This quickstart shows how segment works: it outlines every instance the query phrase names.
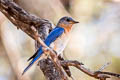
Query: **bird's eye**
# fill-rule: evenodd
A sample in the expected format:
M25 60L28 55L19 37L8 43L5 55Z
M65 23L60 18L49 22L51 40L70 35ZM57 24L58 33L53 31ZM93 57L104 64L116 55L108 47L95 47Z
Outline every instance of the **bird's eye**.
M69 20L71 19L66 19L67 22L71 21Z

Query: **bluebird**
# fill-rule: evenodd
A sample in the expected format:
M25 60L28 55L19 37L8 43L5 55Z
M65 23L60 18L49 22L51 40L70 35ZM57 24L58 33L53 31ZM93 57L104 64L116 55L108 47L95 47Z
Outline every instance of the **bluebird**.
M45 44L52 49L58 54L56 55L60 55L62 53L66 46L68 42L69 38L69 34L72 28L73 24L79 23L79 22L74 20L70 17L64 16L66 17L62 17L57 24L57 25L50 33L44 41ZM33 56L31 56L28 60L28 61L31 60L31 62L29 64L24 70L22 74L23 75L34 63L38 61L41 56L44 52L42 48L42 46L40 46L40 47Z

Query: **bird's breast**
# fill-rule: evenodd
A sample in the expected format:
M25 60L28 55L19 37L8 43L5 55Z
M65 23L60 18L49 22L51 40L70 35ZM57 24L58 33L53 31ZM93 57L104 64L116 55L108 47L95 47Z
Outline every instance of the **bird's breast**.
M50 46L50 47L58 53L58 55L62 53L66 46L68 42L69 38L70 37L66 34L64 33L54 41Z

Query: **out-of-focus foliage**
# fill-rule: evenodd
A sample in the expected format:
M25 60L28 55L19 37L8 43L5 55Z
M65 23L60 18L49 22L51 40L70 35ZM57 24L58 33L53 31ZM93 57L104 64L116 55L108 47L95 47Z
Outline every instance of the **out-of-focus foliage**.
M118 0L16 0L24 9L31 13L41 17L52 21L56 24L60 17L67 15L67 16L71 16L80 22L79 24L75 25L74 24L73 30L71 34L71 38L68 45L64 51L64 55L65 59L73 60L77 60L84 63L86 67L90 68L92 70L97 70L103 65L108 62L109 62L113 63L107 67L109 68L105 69L105 71L120 73L120 21L120 1ZM25 79L21 78L21 73L26 65L27 65L27 59L35 52L34 47L34 42L31 38L21 31L16 29L13 24L9 22L1 12L0 15L0 64L1 62L0 71L0 80L45 80L44 76L37 66L35 65L24 75L28 76L24 78ZM94 79L81 72L75 68L70 67L73 75L76 79L77 80L94 80ZM109 80L117 80L119 79L113 78Z

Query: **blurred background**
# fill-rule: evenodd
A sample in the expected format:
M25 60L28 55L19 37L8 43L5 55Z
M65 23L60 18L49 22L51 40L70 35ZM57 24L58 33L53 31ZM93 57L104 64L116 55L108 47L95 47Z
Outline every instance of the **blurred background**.
M65 59L72 60L77 60L84 63L85 64L84 66L94 71L94 70L98 70L101 66L108 62L112 62L111 63L104 71L114 72L120 74L120 0L14 0L14 1L27 11L42 18L48 19L49 20L55 24L56 24L61 17L66 16L71 16L76 20L80 22L80 23L75 25L71 34L71 38L64 52L64 55ZM21 74L24 69L27 65L28 64L27 60L35 51L34 45L34 41L30 37L20 30L17 30L11 22L0 12L0 80L45 80L43 73L40 71L39 67L35 65L23 76L21 76ZM78 69L72 67L70 68L75 79L76 80L97 80L93 78L92 78L78 70ZM107 80L120 80L120 79L114 78L111 78Z

